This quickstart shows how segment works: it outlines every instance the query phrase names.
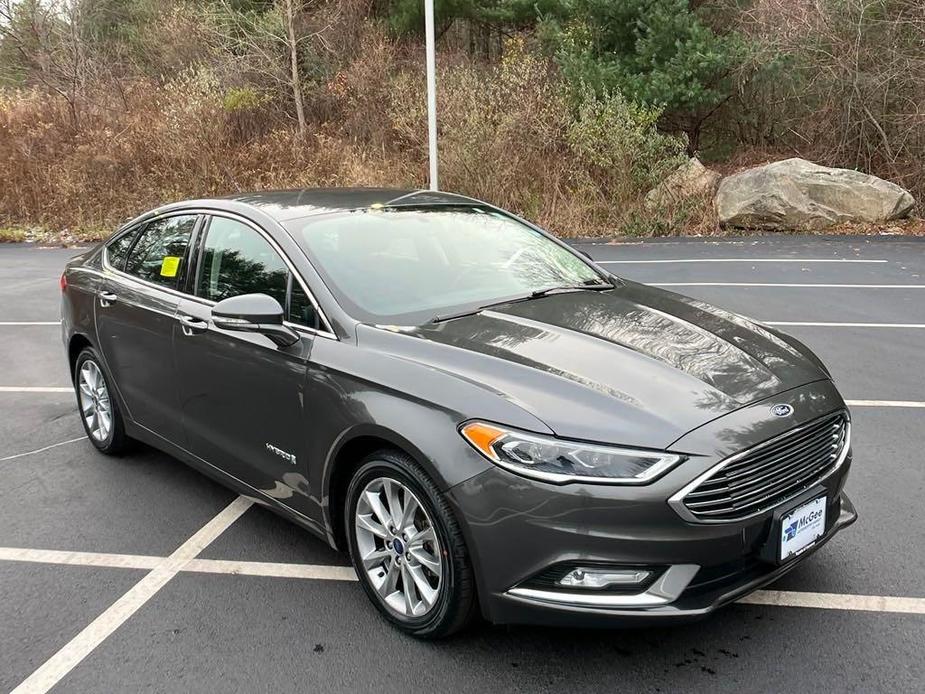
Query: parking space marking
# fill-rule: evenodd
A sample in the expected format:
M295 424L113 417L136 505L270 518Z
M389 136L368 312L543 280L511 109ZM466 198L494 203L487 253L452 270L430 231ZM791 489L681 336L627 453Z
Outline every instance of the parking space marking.
M184 571L204 573L216 573L268 577L347 581L358 581L354 568L348 566L318 565L205 559L194 559L185 567Z
M759 259L747 258L702 258L700 259L650 259L638 260L630 259L594 261L600 264L661 264L684 263L887 263L891 261L884 259L821 259L763 258Z
M60 326L60 321L34 321L30 322L24 321L0 321L0 326Z
M925 614L925 598L837 594L787 591L761 590L738 600L738 602L745 604L857 611L885 612L909 614Z
M699 286L728 287L760 287L783 288L831 288L848 289L852 288L871 289L925 289L925 284L831 284L809 283L760 283L738 282L672 282L670 283L650 283L654 286L669 287L695 287Z
M81 441L87 438L86 435L56 443L37 449L0 458L0 462L11 460L36 454L61 446Z
M53 687L84 659L101 643L138 610L181 570L245 512L253 504L252 500L239 496L170 555L159 562L156 567L13 690L13 694L43 694Z
M925 324L905 323L862 323L840 322L809 322L787 321L760 321L768 325L775 326L804 327L827 327L850 328L889 328L912 329L921 329L925 328Z
M141 555L128 555L15 548L0 548L0 560L80 566L135 569L152 569L150 577L173 561L172 571L174 575L180 572L223 574L262 577L354 582L358 580L353 568L349 566L321 565L190 558L183 560L176 557L179 551L168 557ZM741 604L838 610L909 614L925 614L925 598L790 591L760 590L737 600ZM139 601L142 596L133 596L131 604L119 608L120 624L144 603ZM145 588L149 593L154 586L158 588L170 580L159 575ZM44 689L23 689L22 691L47 691ZM122 598L129 596L145 579ZM102 638L116 629L117 623ZM203 550L207 542L194 552ZM155 590L143 600L154 594Z
M166 557L146 555L137 555L79 552L8 547L0 547L0 560L6 561L32 563L78 566L88 566L106 568L118 568L152 570L165 561Z
M847 405L855 407L883 407L906 408L925 408L925 402L921 401L905 401L883 400L845 400Z
M0 386L0 392L9 393L69 393L74 391L73 387L40 387L18 386Z

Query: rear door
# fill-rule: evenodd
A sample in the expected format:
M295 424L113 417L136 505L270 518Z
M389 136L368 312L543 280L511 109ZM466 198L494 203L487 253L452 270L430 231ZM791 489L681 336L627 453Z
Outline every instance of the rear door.
M137 423L174 443L183 445L183 431L177 391L177 378L172 349L175 316L180 297L178 290L185 276L191 252L191 243L199 218L197 214L180 214L149 221L130 244L120 238L105 250L104 276L100 283L94 307L98 340L103 358L132 419Z
M225 298L259 292L276 298L284 309L291 307L290 321L311 328L316 314L281 253L265 232L237 217L215 215L209 219L200 248L196 273L191 284L194 297L180 301L174 340L185 430L189 448L197 456L272 497L283 500L308 493L306 452L309 433L303 420L303 399L308 365L314 337L311 331L300 331L301 339L292 346L280 348L264 335L222 330L211 324L211 306ZM299 498L286 502L299 508Z

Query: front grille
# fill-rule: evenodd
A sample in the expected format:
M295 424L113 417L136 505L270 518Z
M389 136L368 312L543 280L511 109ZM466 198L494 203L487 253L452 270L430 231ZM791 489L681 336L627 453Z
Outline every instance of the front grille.
M681 502L690 515L700 521L735 521L755 515L775 506L807 489L828 475L840 460L841 454L848 441L849 421L844 411L818 419L733 456L719 466L716 472L702 480L682 497Z

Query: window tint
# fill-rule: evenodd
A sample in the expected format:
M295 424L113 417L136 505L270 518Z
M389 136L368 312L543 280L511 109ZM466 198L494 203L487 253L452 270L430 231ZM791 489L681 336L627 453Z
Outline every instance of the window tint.
M107 261L113 267L120 270L124 268L126 257L133 241L137 235L140 228L136 227L108 243L106 249Z
M261 235L249 226L234 220L222 217L213 217L206 236L199 271L197 294L214 302L243 294L264 293L278 300L281 306L285 307L288 276L288 269L281 257Z
M184 215L160 219L149 223L139 238L127 260L125 271L144 280L176 289L179 278L183 275L189 241L197 219L197 215Z
M290 303L288 315L288 321L310 328L317 329L320 327L318 316L314 306L311 301L302 288L298 281L293 280L290 295Z

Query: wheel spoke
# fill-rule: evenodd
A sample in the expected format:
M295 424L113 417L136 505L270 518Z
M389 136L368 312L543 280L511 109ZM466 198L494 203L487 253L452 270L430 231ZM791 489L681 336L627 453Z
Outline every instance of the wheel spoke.
M422 547L414 547L409 550L412 557L422 565L439 577L440 576L441 564L439 559L429 553Z
M386 539L388 536L387 530L381 525L373 519L371 515L361 515L357 514L356 520L358 528L362 528L382 539Z
M362 562L365 568L368 570L381 566L385 559L389 557L391 553L386 548L378 549L378 548L371 551L362 557Z
M383 484L388 512L393 526L399 530L404 526L401 525L402 513L402 505L399 499L399 492L398 485L393 484L391 480L385 480Z
M387 598L397 591L397 586L399 575L399 570L395 562L392 562L389 567L385 578L378 588L378 591L383 598Z
M427 608L433 605L437 596L437 590L432 587L420 567L408 566L407 573L411 575L418 594Z
M386 529L391 523L390 515L384 507L381 500L378 492L366 491L365 493L365 497L370 507L380 524Z
M428 527L414 535L409 541L409 548L415 548L422 547L425 542L430 542L436 545L436 536L432 527Z
M417 599L415 583L410 574L409 567L404 562L401 566L401 572L406 613L412 616L415 612L415 607L419 600Z
M419 507L417 500L413 496L406 494L406 503L398 527L403 531L412 529L413 525L414 517Z

